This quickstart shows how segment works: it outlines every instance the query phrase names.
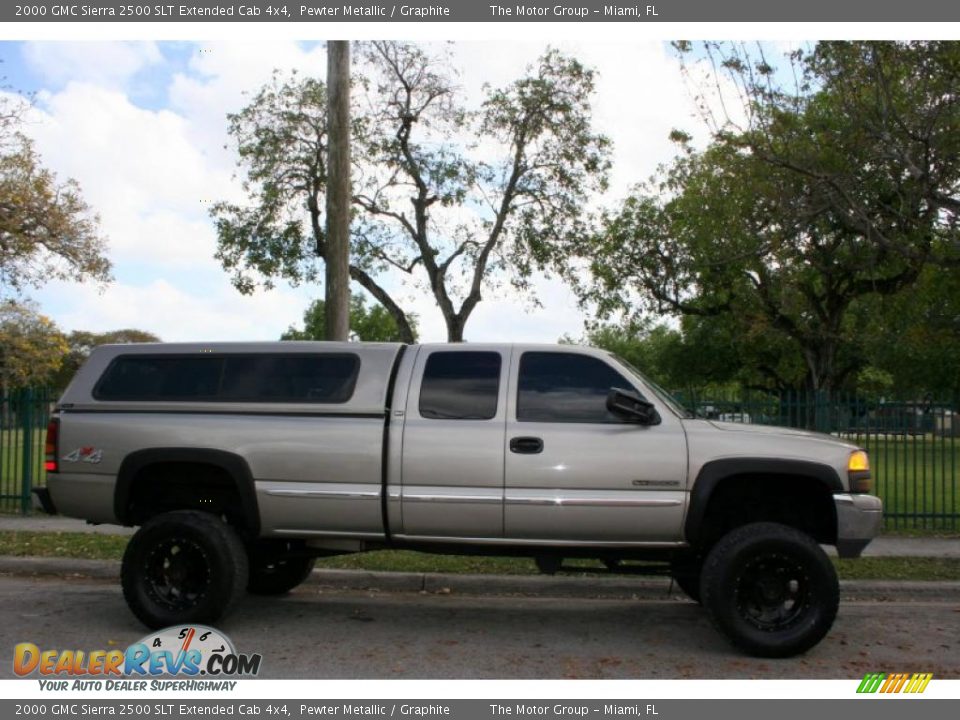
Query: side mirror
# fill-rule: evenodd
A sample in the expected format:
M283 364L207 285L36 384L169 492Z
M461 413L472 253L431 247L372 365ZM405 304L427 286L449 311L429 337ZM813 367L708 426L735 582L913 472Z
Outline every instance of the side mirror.
M653 404L649 402L633 391L617 388L611 388L607 396L606 407L612 413L628 422L645 425L656 425L660 423L661 419Z

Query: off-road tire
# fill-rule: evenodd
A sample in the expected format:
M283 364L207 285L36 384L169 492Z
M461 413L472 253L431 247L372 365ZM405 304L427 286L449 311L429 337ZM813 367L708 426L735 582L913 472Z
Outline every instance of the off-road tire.
M185 510L164 513L151 518L132 537L123 556L121 578L124 597L133 614L149 628L156 629L178 624L195 623L212 624L229 612L243 594L248 578L248 563L243 544L234 529L217 516L199 511Z
M793 528L776 523L760 522L736 528L720 539L707 555L701 578L702 602L716 627L736 645L751 655L762 657L788 657L804 652L814 646L827 634L836 616L839 602L839 585L833 564L817 543L809 536Z
M294 556L290 557L278 557L270 558L252 554L249 558L249 577L246 590L251 594L268 596L285 594L301 584L308 578L313 569L315 562L315 558Z

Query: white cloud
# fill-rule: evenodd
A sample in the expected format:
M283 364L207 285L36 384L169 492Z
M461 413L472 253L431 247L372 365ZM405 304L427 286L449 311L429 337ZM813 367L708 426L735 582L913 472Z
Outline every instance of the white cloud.
M211 200L239 198L238 183L231 178L236 157L226 149L226 113L241 109L249 93L267 81L274 67L323 75L326 51L321 44L308 50L290 41L258 43L213 43L196 45L186 71L171 76L158 66L150 77L168 77L169 87L156 89L152 96L169 98L163 110L139 108L125 84L141 69L164 61L153 44L32 43L26 51L35 67L43 71L51 83L67 82L61 90L40 92L37 121L28 127L50 168L80 181L86 198L99 212L120 272L117 283L100 296L87 286L55 285L40 293L53 308L55 319L66 327L102 330L131 325L151 330L168 340L205 339L271 339L300 317L310 297L320 295L320 289L292 290L283 288L249 298L238 295L214 258L215 234L207 213ZM646 178L675 152L666 135L675 126L703 133L677 63L661 42L621 44L563 43L559 46L599 71L594 107L596 127L614 140L613 184L607 197L594 199L596 204L616 202L632 184ZM469 340L553 341L563 333L580 334L583 319L569 290L556 280L536 279L535 289L544 307L536 310L509 288L484 290L484 298L466 327ZM543 43L467 42L453 45L454 60L463 68L460 81L471 103L479 102L483 82L501 86L519 76L546 48ZM419 314L422 338L433 341L446 339L446 329L432 296L425 288L400 288L405 305ZM198 277L211 278L202 286L190 286ZM400 280L392 279L385 284L399 288Z
M324 75L326 67L326 51L322 44L307 51L291 40L255 43L203 43L198 45L189 62L189 74L179 73L173 77L169 90L170 107L187 121L189 137L211 162L221 167L232 169L235 159L233 148L223 149L228 142L226 114L241 110L253 93L269 80L275 68L288 72L295 69L304 74Z
M41 93L38 115L26 128L35 138L46 163L62 175L77 179L88 202L100 213L103 229L110 241L111 258L119 262L132 260L161 267L213 262L214 236L207 214L211 201L234 195L235 188L228 171L209 166L201 150L187 139L187 122L174 112L145 110L132 104L122 92L86 83L73 82L57 94Z
M297 292L282 290L250 296L239 295L223 277L222 281L214 281L201 286L185 287L174 278L153 280L139 286L120 281L111 285L101 294L91 285L53 284L41 292L40 299L66 306L55 313L56 322L66 330L87 330L100 332L115 329L132 327L153 332L165 341L179 341L276 340L289 325L301 318L306 302ZM62 298L69 298L69 303L63 304Z
M57 85L76 80L110 88L123 86L137 73L149 66L161 62L163 58L154 42L30 42L24 45L23 55L26 62L47 81Z

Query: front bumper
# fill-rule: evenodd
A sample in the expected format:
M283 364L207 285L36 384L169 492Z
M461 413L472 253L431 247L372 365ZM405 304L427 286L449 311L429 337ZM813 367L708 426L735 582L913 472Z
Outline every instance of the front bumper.
M837 520L837 539L836 546L838 554L841 558L854 558L859 556L872 539L878 535L882 524L882 502L879 497L863 494L844 494L834 494Z

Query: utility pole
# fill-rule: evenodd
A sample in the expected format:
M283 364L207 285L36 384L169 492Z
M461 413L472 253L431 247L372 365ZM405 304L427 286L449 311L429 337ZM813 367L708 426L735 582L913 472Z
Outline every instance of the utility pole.
M327 41L327 173L325 283L325 307L326 339L344 341L349 337L349 255L351 191L350 128L350 56L349 41Z

